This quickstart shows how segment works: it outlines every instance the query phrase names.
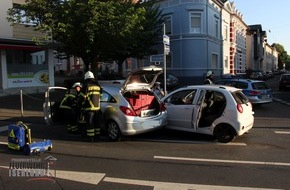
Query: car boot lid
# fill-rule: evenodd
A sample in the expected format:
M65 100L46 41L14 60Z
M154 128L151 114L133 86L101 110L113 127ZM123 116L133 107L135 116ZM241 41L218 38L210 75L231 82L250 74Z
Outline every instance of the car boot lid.
M152 66L143 67L134 71L131 72L126 78L125 82L123 83L122 90L136 90L151 89L156 81L159 74L163 73L163 68L155 66L156 65L150 65Z

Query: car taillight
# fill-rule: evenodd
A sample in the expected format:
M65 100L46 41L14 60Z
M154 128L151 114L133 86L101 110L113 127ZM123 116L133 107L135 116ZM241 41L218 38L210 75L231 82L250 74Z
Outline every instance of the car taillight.
M124 106L120 106L120 109L125 115L130 116L136 116L136 114L131 108Z
M164 103L160 103L160 111L165 111L166 109L165 104Z
M237 110L241 113L243 113L243 109L242 104L237 104Z
M256 96L261 94L261 92L259 91L252 90L254 91L250 91L249 95L250 93L250 96Z

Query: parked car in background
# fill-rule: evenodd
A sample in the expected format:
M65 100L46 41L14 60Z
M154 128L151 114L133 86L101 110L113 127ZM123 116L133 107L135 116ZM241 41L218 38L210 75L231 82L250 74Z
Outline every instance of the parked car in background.
M264 81L255 80L245 79L221 79L223 80L216 81L215 84L231 86L242 89L243 93L247 96L251 103L256 105L258 104L271 103L273 100L272 90L270 89Z
M172 90L178 87L179 85L179 79L172 74L168 73L166 75L166 86L168 90ZM162 88L164 89L164 74L160 74L157 79L158 82L160 82Z
M168 115L168 123L166 128L183 131L207 134L216 137L219 142L226 143L233 141L237 136L241 136L253 127L254 118L251 103L243 93L242 90L232 87L216 85L198 85L194 86L188 86L176 89L161 99L165 105Z
M257 80L264 80L264 82L267 78L265 74L264 75L262 71L253 71L250 76L250 79Z
M101 122L102 131L106 132L110 140L115 141L120 140L123 135L126 136L144 133L164 127L167 123L167 113L163 104L157 96L153 93L151 89L159 74L163 73L162 68L152 67L145 67L129 74L122 86L120 84L112 85L101 85L103 90L101 98L101 109L102 113ZM52 124L63 121L62 113L58 107L59 103L64 95L55 95L55 91L58 90L64 91L61 94L67 91L67 88L61 87L49 87L45 94L44 114L47 124Z
M290 89L290 74L283 74L280 76L279 83L279 91L284 91L282 90Z

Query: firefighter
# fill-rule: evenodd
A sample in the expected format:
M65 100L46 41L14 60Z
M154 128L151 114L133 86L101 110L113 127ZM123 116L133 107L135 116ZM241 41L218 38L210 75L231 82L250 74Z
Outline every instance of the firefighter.
M101 114L100 105L100 99L102 91L101 87L100 86L97 82L94 77L94 74L90 71L89 71L85 73L84 80L85 80L84 85L82 89L82 93L84 94L84 98L82 104L82 110L84 111L84 115L86 123L86 132L87 140L93 142L96 137L97 139L100 135L100 118Z
M213 81L214 77L214 73L212 71L208 71L205 79L204 84L210 84L211 85L215 83Z
M81 111L79 104L79 100L81 95L81 91L82 85L80 82L75 82L77 83L74 83L70 90L68 92L63 99L60 104L60 108L63 110L65 117L67 125L67 129L69 133L78 133L79 131L79 129L78 122L81 116Z

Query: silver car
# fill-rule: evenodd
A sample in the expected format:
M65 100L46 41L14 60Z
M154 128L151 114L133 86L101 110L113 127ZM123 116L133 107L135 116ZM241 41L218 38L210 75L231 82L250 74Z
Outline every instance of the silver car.
M264 81L255 80L245 79L224 79L216 82L214 83L217 84L231 86L241 89L242 89L243 92L247 97L253 105L257 105L262 104L269 103L273 102L273 96L272 91L267 85Z
M164 105L156 95L151 90L158 75L162 73L162 68L156 67L145 67L129 74L123 85L121 87L119 84L101 85L103 91L101 99L101 106L102 114L101 125L104 130L112 141L119 141L123 135L126 136L140 134L161 128L167 124L167 114ZM57 106L63 95L58 95L57 91L64 91L62 94L68 90L63 87L49 87L45 94L46 100L44 104L44 113L45 119L48 124L52 124L60 121L62 117L60 116L61 112L58 111Z

